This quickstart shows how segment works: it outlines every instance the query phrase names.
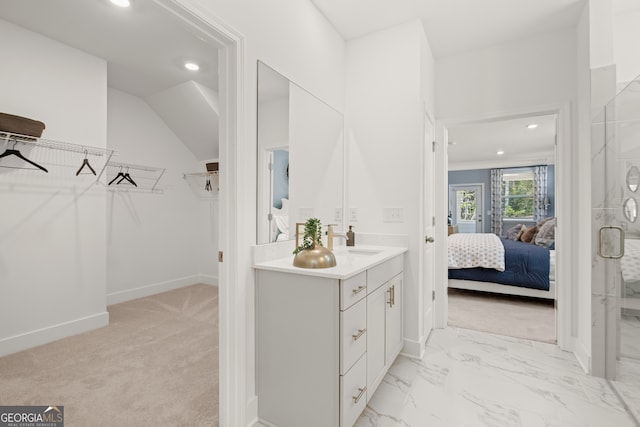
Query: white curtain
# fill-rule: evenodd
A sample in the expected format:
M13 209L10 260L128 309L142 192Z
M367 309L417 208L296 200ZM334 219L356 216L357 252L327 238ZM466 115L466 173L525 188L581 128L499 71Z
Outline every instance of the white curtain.
M534 176L534 220L538 222L546 217L546 207L545 202L547 198L547 165L543 166L537 166L533 168Z
M491 169L491 232L499 236L502 236L502 223L503 219L502 210L502 193L503 169Z

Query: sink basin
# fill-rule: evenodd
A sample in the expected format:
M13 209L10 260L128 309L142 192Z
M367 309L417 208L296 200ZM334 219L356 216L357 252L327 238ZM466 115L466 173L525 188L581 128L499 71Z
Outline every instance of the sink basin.
M336 253L336 255L344 255L360 257L360 256L365 257L374 255L378 254L382 252L381 250L371 249L348 248L346 248Z

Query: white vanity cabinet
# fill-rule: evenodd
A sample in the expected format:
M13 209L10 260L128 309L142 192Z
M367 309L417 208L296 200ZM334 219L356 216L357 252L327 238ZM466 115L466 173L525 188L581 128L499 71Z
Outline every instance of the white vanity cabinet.
M402 347L402 285L403 255L400 254L343 278L328 277L326 272L273 271L256 265L256 380L259 419L267 425L281 427L351 427L358 418L384 375Z

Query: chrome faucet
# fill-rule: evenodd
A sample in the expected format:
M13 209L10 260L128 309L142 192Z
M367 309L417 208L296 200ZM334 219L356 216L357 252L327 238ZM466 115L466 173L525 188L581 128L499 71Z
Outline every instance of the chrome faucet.
M336 237L341 237L345 239L345 241L348 241L348 237L346 234L334 233L333 228L335 226L337 226L337 224L328 224L327 235L327 248L331 251L333 251L333 238Z

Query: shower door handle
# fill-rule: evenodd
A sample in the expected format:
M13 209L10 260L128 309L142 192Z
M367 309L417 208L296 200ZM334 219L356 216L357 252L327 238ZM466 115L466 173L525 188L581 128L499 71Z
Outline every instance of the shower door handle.
M610 259L621 259L624 255L624 231L621 227L617 226L604 226L599 229L598 244L598 255L603 258ZM608 230L614 230L618 231L619 235L619 254L611 254L611 255L603 253L603 234Z

